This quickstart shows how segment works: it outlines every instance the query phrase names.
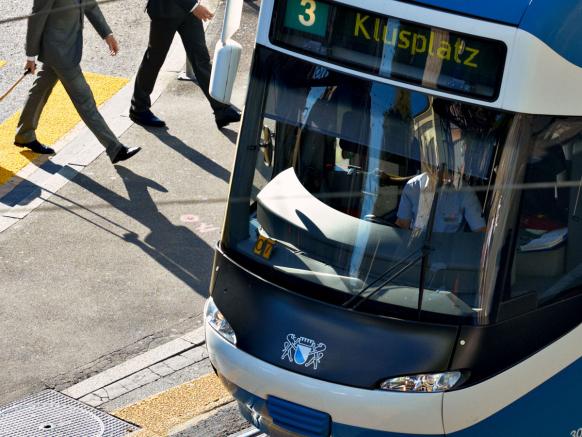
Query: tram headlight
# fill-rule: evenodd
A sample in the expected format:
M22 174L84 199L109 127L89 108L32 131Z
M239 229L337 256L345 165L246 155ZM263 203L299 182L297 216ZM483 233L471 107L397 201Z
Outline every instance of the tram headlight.
M440 392L447 391L454 387L461 379L462 375L460 371L447 372L428 374L423 374L391 378L381 383L380 388L384 390L404 392Z
M205 318L206 322L224 338L232 344L236 345L237 341L236 336L234 331L222 313L219 311L212 298L209 298L206 303L205 310Z

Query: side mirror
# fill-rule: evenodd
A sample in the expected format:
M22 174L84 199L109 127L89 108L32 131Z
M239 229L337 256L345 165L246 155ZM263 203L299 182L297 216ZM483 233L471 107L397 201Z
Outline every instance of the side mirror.
M273 160L273 150L274 148L272 138L273 136L270 129L264 125L262 133L260 144L260 148L263 154L263 158L264 162L267 167L271 167Z
M219 40L216 45L210 82L209 93L215 99L226 104L230 104L234 84L242 51L241 45L235 41L227 40L225 44Z
M235 32L239 29L242 15L243 4L243 0L227 0L222 32L220 40L216 44L212 71L210 81L209 92L212 97L221 102L229 105L241 55L242 49L241 45L231 39Z

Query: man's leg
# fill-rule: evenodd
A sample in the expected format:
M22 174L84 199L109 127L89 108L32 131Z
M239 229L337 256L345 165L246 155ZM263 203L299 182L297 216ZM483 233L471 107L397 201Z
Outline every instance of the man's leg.
M178 31L183 42L189 60L192 66L200 87L208 100L212 108L215 112L230 106L217 101L210 96L209 91L209 86L211 71L210 57L206 43L204 29L202 21L190 14L186 20L179 26Z
M107 153L111 159L115 158L123 146L108 126L99 112L91 90L85 79L80 67L79 66L69 69L55 70L66 91L83 121L106 149Z
M58 79L56 74L50 66L43 65L39 71L30 90L24 107L21 114L18 124L17 132L15 138L15 142L21 144L29 143L36 140L36 131L42 111Z
M134 92L132 99L132 111L139 113L150 109L151 105L150 95L152 92L160 70L164 62L174 37L176 30L179 25L179 21L173 20L152 20L150 24L150 30L148 46L138 71L136 78Z

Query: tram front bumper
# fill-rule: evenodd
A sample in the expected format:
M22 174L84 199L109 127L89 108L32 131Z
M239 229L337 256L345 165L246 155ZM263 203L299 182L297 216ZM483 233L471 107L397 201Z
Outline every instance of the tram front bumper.
M267 403L270 399L287 401L291 407L302 408L330 416L331 433L334 437L361 436L399 436L403 434L422 436L444 435L442 416L443 393L402 393L361 389L332 383L291 372L258 359L244 352L218 334L207 322L205 325L207 346L211 362L228 389L239 402L245 417L264 432L270 432L274 435L284 435L282 429L274 426Z

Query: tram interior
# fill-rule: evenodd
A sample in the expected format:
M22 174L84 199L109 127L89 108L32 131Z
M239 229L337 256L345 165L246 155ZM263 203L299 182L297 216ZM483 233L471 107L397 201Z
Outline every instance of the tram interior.
M401 259L417 246L404 247L402 242L407 231L395 227L396 213L403 187L411 177L419 173L421 165L418 161L402 155L386 152L378 156L379 169L369 169L369 149L365 146L284 123L272 121L265 137L271 140L271 167L265 167L264 154L260 154L260 167L269 169L263 179L263 187L278 174L293 172L293 177L285 176L285 183L278 188L279 195L289 195L295 215L301 219L294 225L308 228L310 235L296 232L294 240L288 228L294 221L286 220L278 224L263 213L260 225L276 238L280 236L296 247L301 256L299 262L285 261L288 270L317 282L325 283L352 293L366 286L366 278L354 279L348 268L353 249L346 246L347 240L356 241L357 222L366 221L375 226L366 247L368 274L377 277L394 260L396 250L402 251L397 258ZM582 284L582 248L579 243L582 237L582 137L576 136L560 142L542 142L532 148L532 159L528 162L524 182L533 186L522 191L520 204L515 210L517 226L507 299L514 299L526 294L534 295L541 302L547 302ZM483 237L466 228L457 235L434 235L435 252L431 255L432 275L427 286L454 292L454 306L442 312L458 312L479 311L475 306L475 290L480 270L480 256ZM402 293L410 293L418 284L419 266L415 265L398 278L400 294L389 287L375 298L390 302L401 301ZM484 178L466 176L465 183L475 188L486 219L491 199L490 187L494 182L494 170ZM378 175L378 188L374 196L373 211L364 214L363 207L366 201L366 178L372 172ZM300 198L307 195L312 200L330 207L319 214ZM294 191L293 178L300 182L305 191ZM310 146L298 152L296 144ZM269 214L278 213L276 206ZM349 217L356 221L349 221L340 217Z
M292 201L283 207L280 202L265 200L269 195L266 190L259 201L258 214L260 225L271 237L283 240L300 249L300 263L287 259L284 264L311 281L322 282L322 275L317 273L325 272L325 284L353 293L359 292L387 269L419 250L422 240L410 240L411 231L396 226L396 216L403 188L409 180L421 172L421 162L413 156L418 153L419 146L413 142L409 131L407 138L394 136L397 129L391 129L390 141L398 145L408 144L409 150L398 150L396 145L389 150L371 151L369 147L334 136L280 122L271 122L265 138L271 138L275 144L271 175L267 175L263 184L276 175L280 182L274 190L279 199L284 191ZM438 312L465 315L473 313L483 235L471 232L467 227L458 234L434 235L427 289L439 290L442 295L427 304ZM414 308L417 302L420 263L416 263L398 277L398 287L388 283L374 299L397 305ZM481 205L488 205L487 192L488 178L467 177L463 181L469 186L483 188L477 191ZM358 244L365 251L357 276L353 272L354 250ZM348 112L343 117L345 127L353 114ZM367 230L362 229L362 221L369 223ZM302 233L297 230L305 227L309 232ZM440 299L446 295L446 305ZM373 160L370 153L377 153Z
M515 256L511 279L511 298L526 293L535 293L540 302L548 302L565 293L575 291L582 282L582 191L582 137L579 133L580 126L567 126L564 120L557 119L551 122L546 129L545 137L550 139L533 145L525 176L526 188L523 192L518 222L518 232ZM528 190L527 184L536 184Z
M288 76L281 79L283 86L274 81L268 94L261 147L257 163L252 198L257 208L251 223L252 232L263 233L281 245L268 262L276 269L352 294L360 292L391 268L397 267L418 252L423 242L413 231L397 226L396 218L404 187L413 178L426 170L426 163L445 162L456 187L471 190L477 198L483 220L487 222L492 208L499 161L513 115L476 106L460 104L382 85L343 78L337 80L323 72L318 73L325 83L321 86L308 86L286 83ZM542 188L520 189L512 207L514 221L509 226L504 258L514 262L505 269L504 299L510 300L526 295L535 295L535 301L547 302L582 284L582 247L577 243L582 237L582 122L570 117L525 116L520 119L531 133L523 147L531 147L532 160L511 165L526 167L525 184L547 184ZM433 232L426 290L435 292L436 312L466 315L480 311L479 288L484 234L472 231L466 223L455 233ZM418 262L407 268L374 296L374 300L414 307L418 293L420 266ZM449 307L441 305L443 295L450 301ZM247 249L252 252L252 236Z

